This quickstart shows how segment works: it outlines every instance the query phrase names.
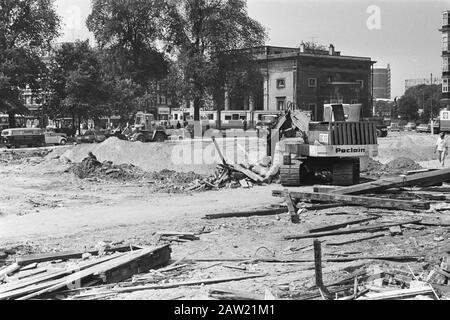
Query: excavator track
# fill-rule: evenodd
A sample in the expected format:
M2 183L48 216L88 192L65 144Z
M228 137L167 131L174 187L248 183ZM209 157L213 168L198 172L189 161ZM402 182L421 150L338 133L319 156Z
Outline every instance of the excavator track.
M302 162L296 162L298 163L293 163L289 165L282 165L280 168L280 177L281 185L284 186L289 186L294 187L301 186L301 172L303 164Z

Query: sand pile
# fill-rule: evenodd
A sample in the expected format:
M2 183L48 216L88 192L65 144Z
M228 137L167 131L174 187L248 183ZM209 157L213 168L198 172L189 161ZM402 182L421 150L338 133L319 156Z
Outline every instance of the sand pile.
M378 139L379 147L379 156L375 159L385 163L386 163L397 158L408 158L417 162L430 160L434 159L434 150L437 136L433 135L427 135L412 134L408 135L400 135L393 137L389 137L385 139Z
M383 169L389 172L405 171L418 170L423 169L420 165L413 160L409 158L403 157L399 157L389 162L385 165Z
M397 175L406 173L408 171L423 169L420 165L413 160L409 158L404 157L400 157L392 160L384 165L378 161L370 158L361 158L361 172L362 172L368 175L376 177Z
M211 140L205 139L205 141L193 141L189 140L170 143L146 143L125 141L112 137L99 144L82 144L63 150L55 150L48 158L49 160L58 156L62 159L67 159L75 163L81 162L90 151L95 155L100 162L109 161L116 163L124 163L131 164L145 171L152 172L158 172L166 169L178 172L194 172L204 175L208 175L213 174L217 164L222 162ZM265 156L266 147L248 143L236 146L234 139L222 140L217 139L219 146L226 157L238 163L242 163L245 157L249 155L254 158L259 159Z

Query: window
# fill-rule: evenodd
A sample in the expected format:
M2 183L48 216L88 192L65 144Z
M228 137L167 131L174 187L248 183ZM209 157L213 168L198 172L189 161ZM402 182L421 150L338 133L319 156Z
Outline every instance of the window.
M228 120L232 120L232 119L231 115L225 115L225 120L230 121Z
M315 78L309 78L308 81L308 87L314 88L317 87L317 79Z
M449 80L446 78L443 79L442 88L442 92L445 93L449 92Z
M447 12L446 11L443 15L443 25L445 26L449 24L449 20L448 22L449 18L448 20L449 17Z
M449 118L449 113L447 112L443 112L443 114L442 115L444 120L448 120Z
M356 80L357 84L358 82L360 86L362 89L364 86L364 81L362 80Z
M449 40L448 38L448 34L446 34L444 33L442 37L442 42L443 48L442 46L443 51L447 51L448 49Z
M446 57L444 57L443 62L443 72L448 72L449 70L449 59Z
M239 120L239 114L233 114L232 116L232 120Z
M160 103L162 104L166 104L166 96L162 95L160 98Z
M277 98L277 109L278 111L283 110L285 110L286 100L286 98L284 97L279 97L281 98Z
M174 120L178 120L178 114L174 114Z

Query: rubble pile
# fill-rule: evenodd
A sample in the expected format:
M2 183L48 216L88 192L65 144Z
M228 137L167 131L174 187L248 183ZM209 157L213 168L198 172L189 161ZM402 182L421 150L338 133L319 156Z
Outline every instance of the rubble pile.
M222 188L251 188L255 184L261 184L269 182L269 179L267 179L272 161L272 157L264 157L259 164L253 165L248 163L238 164L230 164L225 161L221 164L217 165L214 175L211 176L205 179L197 179L184 190L189 191L212 190L218 190Z
M38 159L43 159L53 150L49 149L34 149L32 150L22 150L18 151L14 150L6 150L0 151L0 163L9 164L20 164L26 162L32 162Z
M108 178L112 179L129 180L139 179L144 176L144 172L138 168L130 164L115 165L110 161L105 161L102 163L96 160L95 155L94 157L88 156L90 157L85 158L81 163L72 165L69 169L65 170L74 174L79 178L83 179L95 177Z
M389 176L408 173L406 172L413 171L423 169L423 167L413 160L409 158L404 157L400 157L392 160L384 165L380 162L376 160L369 158L361 160L361 172L371 176L379 177L384 176Z

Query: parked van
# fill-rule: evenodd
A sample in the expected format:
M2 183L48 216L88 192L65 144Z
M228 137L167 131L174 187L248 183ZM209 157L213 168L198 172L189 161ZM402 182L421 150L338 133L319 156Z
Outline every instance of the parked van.
M1 136L3 142L7 148L18 148L22 146L33 147L38 147L45 146L45 136L43 130L38 128L16 128L12 129L6 129L2 131Z

